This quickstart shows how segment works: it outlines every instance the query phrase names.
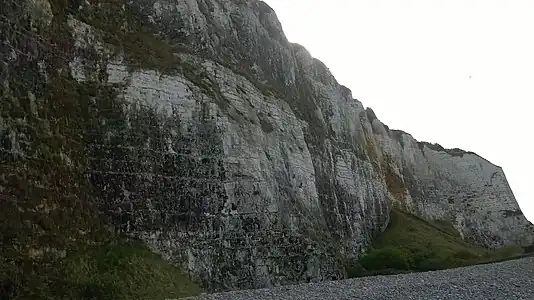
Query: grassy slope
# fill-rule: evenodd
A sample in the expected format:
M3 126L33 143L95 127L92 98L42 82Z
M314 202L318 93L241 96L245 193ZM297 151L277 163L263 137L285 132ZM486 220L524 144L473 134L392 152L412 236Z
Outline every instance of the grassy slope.
M83 293L90 294L94 291L98 291L106 293L105 299L150 299L168 299L196 295L200 293L199 287L192 282L178 269L147 249L139 245L119 245L115 244L96 249L91 249L68 258L66 266L68 281L82 288L77 290Z
M90 299L94 300L143 299L171 299L197 295L201 293L201 289L178 269L140 244L122 242L98 247L91 247L68 253L66 258L53 268L53 272L47 274L44 280L27 285L0 291L0 299L57 299Z
M399 271L421 271L443 269L468 265L503 259L516 256L524 252L521 247L510 247L494 250L486 249L463 241L456 230L449 224L442 222L428 222L394 209L391 216L391 222L388 227L374 242L373 249L360 260L360 265L352 268L349 272L349 277L377 274L395 273Z

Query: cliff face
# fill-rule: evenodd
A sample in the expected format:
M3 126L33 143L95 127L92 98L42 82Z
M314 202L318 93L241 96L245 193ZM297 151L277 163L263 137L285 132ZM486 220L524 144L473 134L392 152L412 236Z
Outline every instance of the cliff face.
M5 200L1 208L3 245L16 245L2 250L4 255L17 251L22 258L57 259L76 240L96 240L104 231L140 237L156 252L180 266L213 290L256 287L344 277L343 263L364 251L374 236L388 225L389 213L394 206L428 220L450 221L463 237L489 247L533 242L534 230L521 213L501 168L472 153L418 142L408 134L386 128L370 109L364 109L347 88L339 85L327 68L300 46L288 42L273 11L264 2L227 0L137 0L132 2L36 0L8 2L1 14L0 81L2 88L0 127L0 189Z

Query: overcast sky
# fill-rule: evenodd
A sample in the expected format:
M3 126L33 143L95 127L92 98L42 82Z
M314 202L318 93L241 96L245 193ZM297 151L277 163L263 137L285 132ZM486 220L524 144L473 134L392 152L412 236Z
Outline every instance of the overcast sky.
M503 168L514 193L523 211L532 222L534 218L534 164L532 143L534 86L534 1L450 0L445 1L415 0L366 1L354 0L265 0L276 12L290 41L299 43L327 65L340 83L350 88L355 98L374 110L380 120L393 129L400 129L410 133L418 140L438 143L447 148L459 148L475 152Z

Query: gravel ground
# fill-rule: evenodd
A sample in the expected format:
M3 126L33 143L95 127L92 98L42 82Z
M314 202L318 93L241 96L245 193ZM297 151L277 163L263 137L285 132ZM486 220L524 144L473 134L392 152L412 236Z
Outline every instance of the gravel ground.
M260 299L315 300L374 299L485 299L534 299L534 257L520 259L491 264L471 266L462 268L430 272L383 276L379 276L320 283L304 284L266 289L237 291L207 295L187 299L196 300L253 300Z

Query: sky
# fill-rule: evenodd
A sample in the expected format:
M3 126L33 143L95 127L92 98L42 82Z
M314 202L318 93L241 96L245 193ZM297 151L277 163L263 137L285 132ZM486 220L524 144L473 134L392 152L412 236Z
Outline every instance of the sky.
M417 140L438 143L446 148L459 148L477 153L503 169L522 211L530 221L534 223L534 177L530 170L534 170L534 159L530 157L532 150L534 83L534 1L454 0L441 1L421 0L331 0L327 1L301 0L263 0L275 10L289 40L300 44L307 48L313 56L325 63L340 83L350 88L355 98L374 110L378 118L392 129L400 129L413 135Z

